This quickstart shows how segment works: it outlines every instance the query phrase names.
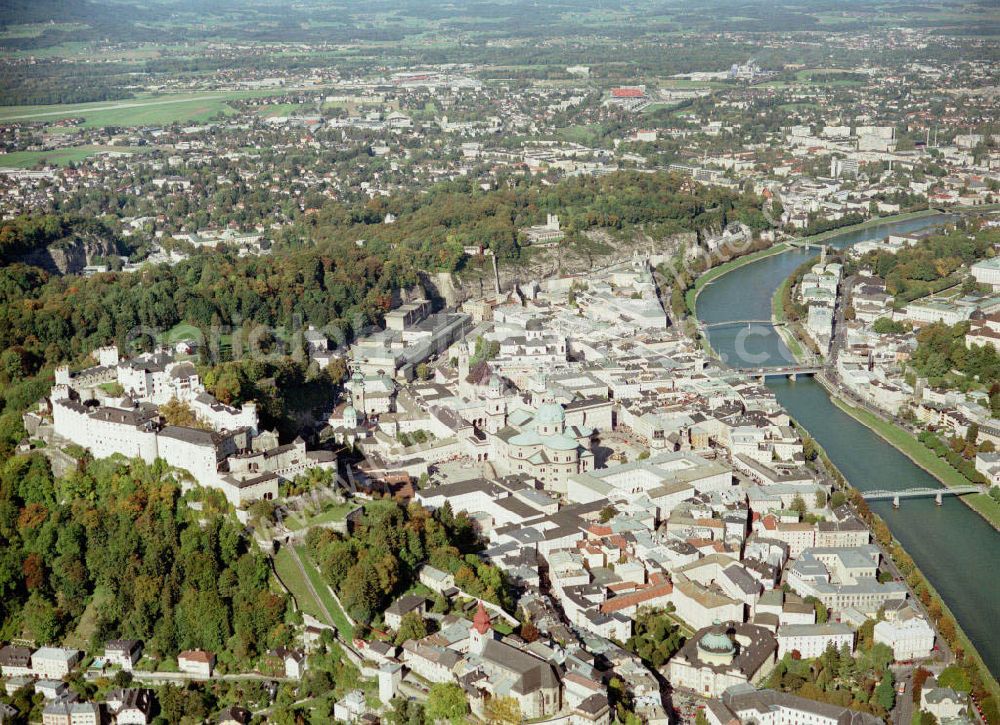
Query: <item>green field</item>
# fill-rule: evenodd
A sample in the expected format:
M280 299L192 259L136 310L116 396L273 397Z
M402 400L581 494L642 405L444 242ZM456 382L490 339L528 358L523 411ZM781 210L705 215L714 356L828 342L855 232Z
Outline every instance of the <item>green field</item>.
M80 619L74 632L65 638L63 644L85 650L89 647L92 638L97 629L99 613L113 600L111 592L100 586L94 594Z
M797 361L804 358L805 352L796 334L787 323L783 301L783 293L792 280L789 276L776 290L772 300L772 318L776 331Z
M679 101L673 101L669 102L654 102L643 108L641 112L644 114L652 114L661 111L673 108L679 104Z
M317 113L317 109L316 104L296 103L281 103L279 104L268 104L259 106L255 111L256 114L264 118L269 118L299 115L312 115Z
M104 152L115 153L148 153L152 148L104 146L81 146L45 151L29 151L0 154L0 167L25 168L32 168L44 162L44 165L64 166L70 163L78 163L90 157Z
M296 531L305 527L330 523L344 520L348 513L359 507L355 503L345 503L343 504L335 504L328 509L309 518L303 519L297 517L288 519L284 522L290 530Z
M69 32L86 28L85 25L77 23L30 23L26 24L17 24L9 25L2 31L0 31L0 39L30 38L39 37L46 31L59 32Z
M295 562L293 553L289 548L283 547L274 557L275 569L281 581L288 589L295 599L300 611L310 615L321 621L325 619L321 608L309 590L304 577Z
M177 122L204 122L220 114L231 114L235 110L229 105L229 101L280 95L282 90L267 91L209 91L198 93L145 96L117 101L36 106L0 106L0 123L23 120L30 121L53 121L61 119L83 117L85 127L159 125Z
M333 623L345 641L350 641L353 635L353 627L336 600L332 595L327 584L323 579L319 571L309 559L304 546L297 546L296 551L314 588L333 618Z
M182 322L169 329L159 334L157 339L162 343L172 345L182 341L192 340L201 343L203 342L203 333L198 327L186 322Z
M863 85L864 81L847 78L838 78L837 75L851 73L851 71L842 69L820 68L822 69L804 69L796 72L795 77L797 83L812 85L835 86L856 86ZM831 76L828 78L823 78L823 76Z
M600 141L603 131L603 127L598 124L592 124L590 125L576 125L563 128L557 129L556 133L562 140L587 145L592 145L596 144Z

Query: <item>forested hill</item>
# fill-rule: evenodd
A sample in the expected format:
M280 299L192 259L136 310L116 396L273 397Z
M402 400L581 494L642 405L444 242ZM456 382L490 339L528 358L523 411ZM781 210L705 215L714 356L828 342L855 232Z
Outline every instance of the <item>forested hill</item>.
M620 172L603 176L574 176L551 186L513 177L498 191L482 192L465 180L437 185L424 194L401 195L387 199L376 197L363 207L349 208L333 203L325 205L315 219L314 237L319 240L362 240L382 254L391 254L392 248L405 247L408 255L415 255L421 268L453 271L460 263L463 245L481 244L493 250L502 259L519 255L518 229L544 222L547 213L557 214L569 238L597 229L627 232L639 228L654 239L685 231L718 230L731 221L741 221L758 230L770 226L761 210L762 200L751 194L742 194L722 188L698 186L676 175L661 173ZM386 212L399 217L393 225L382 224Z
M45 457L37 453L11 457L0 469L0 616L3 640L26 635L40 642L55 642L72 635L77 646L100 646L107 638L126 637L144 640L147 650L161 656L175 656L178 651L197 647L225 653L239 660L257 657L271 647L290 643L290 631L284 624L289 605L289 597L272 589L267 558L229 515L221 493L201 490L187 496L202 499L198 512L181 497L180 473L167 468L161 461L149 466L137 460L127 464L120 457L90 462L62 479L54 480Z
M571 178L549 188L522 178L497 191L484 192L463 182L438 185L424 193L376 200L350 208L330 199L315 213L303 217L284 242L271 256L238 258L235 254L200 251L175 266L148 267L134 273L87 276L53 276L38 268L19 263L0 266L0 384L4 405L0 412L0 452L20 437L19 414L45 390L44 373L62 361L81 361L94 348L113 342L124 343L135 331L164 332L183 322L203 329L257 323L270 326L309 324L350 335L360 325L378 323L398 291L416 286L420 270L455 271L464 263L462 245L483 244L508 264L523 254L517 231L545 220L546 213L558 213L568 233L566 245L590 230L606 229L624 240L639 230L656 240L681 231L707 233L737 219L759 229L766 225L756 196L700 186L674 175L623 172L602 177ZM49 220L26 236L24 228L7 234L8 249L23 249L29 238L42 241L65 231L65 220ZM387 211L398 216L394 224L383 223Z

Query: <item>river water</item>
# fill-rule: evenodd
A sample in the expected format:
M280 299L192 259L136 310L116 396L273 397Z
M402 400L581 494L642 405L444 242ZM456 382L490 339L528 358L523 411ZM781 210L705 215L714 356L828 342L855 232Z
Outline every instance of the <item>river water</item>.
M872 509L883 517L894 534L947 603L995 676L1000 675L1000 627L992 620L1000 614L1000 534L956 497L946 497L938 508L932 499L904 500L897 510L888 501L872 503ZM793 358L771 325L753 321L770 319L773 293L798 266L818 253L814 250L792 250L737 268L706 286L697 299L697 315L708 326L709 342L722 359L735 367L779 366ZM781 404L820 443L853 486L861 490L940 486L937 480L867 428L836 407L823 387L808 377L794 382L778 377L768 382ZM882 238L891 233L916 231L948 220L941 216L898 222L846 233L827 241L838 249L863 240Z

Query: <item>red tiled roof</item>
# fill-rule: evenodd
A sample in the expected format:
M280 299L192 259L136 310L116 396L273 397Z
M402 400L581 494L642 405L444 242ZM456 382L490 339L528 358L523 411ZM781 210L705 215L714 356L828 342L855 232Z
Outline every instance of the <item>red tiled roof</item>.
M669 581L658 585L650 586L635 592L614 597L602 603L600 608L602 613L609 613L632 607L647 601L668 595L673 591L673 585Z
M473 628L477 630L481 635L485 635L489 631L491 624L490 617L481 600L479 600L478 608L473 620Z

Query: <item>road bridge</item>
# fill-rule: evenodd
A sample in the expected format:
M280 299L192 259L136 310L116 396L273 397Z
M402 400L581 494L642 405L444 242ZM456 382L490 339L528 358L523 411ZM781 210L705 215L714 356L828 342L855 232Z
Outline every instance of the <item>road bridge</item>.
M983 492L985 487L974 485L967 486L945 487L932 488L928 487L917 487L893 491L880 489L862 492L862 497L867 501L892 500L894 508L899 508L901 500L908 499L934 497L937 505L941 505L943 496L951 495L956 496Z
M824 369L822 365L816 364L798 364L794 365L772 366L753 368L741 368L740 371L757 378L763 382L769 377L788 377L794 380L800 375L808 376L815 375Z

